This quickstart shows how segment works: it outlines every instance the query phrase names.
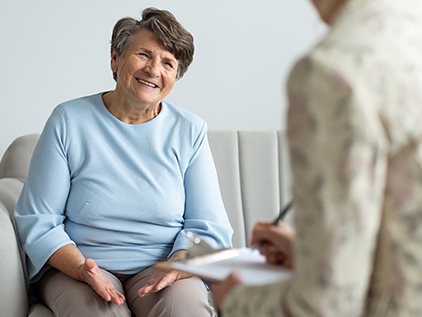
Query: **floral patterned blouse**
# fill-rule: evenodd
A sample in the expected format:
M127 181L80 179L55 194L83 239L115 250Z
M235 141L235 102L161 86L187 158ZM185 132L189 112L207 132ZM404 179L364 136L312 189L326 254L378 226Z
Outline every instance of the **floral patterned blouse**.
M346 317L361 316L382 317L422 316L422 0L348 0L335 18L329 35L304 58L297 63L290 76L288 88L290 102L287 129L293 175L293 190L295 202L295 225L297 232L295 247L295 273L290 281L257 287L237 286L227 297L222 310L223 317L240 316L303 316Z

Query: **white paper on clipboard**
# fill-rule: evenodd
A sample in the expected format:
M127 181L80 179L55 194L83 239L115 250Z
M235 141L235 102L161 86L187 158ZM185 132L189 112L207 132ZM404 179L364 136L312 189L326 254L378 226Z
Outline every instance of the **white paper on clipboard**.
M289 279L292 275L292 270L283 267L279 265L274 265L266 263L265 257L260 254L258 250L247 248L241 248L237 249L230 249L237 251L230 256L229 252L224 256L216 257L217 261L211 261L206 255L202 257L206 260L202 261L200 256L195 261L190 263L186 262L162 262L155 265L160 268L173 269L189 273L210 281L220 281L225 279L231 272L235 271L239 272L243 283L249 285L260 285L274 283Z

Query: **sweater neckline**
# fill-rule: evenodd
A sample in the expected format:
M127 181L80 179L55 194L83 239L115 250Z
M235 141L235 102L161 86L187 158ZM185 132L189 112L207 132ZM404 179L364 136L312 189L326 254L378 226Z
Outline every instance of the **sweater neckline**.
M106 116L110 118L114 121L121 125L129 127L134 127L147 126L152 124L157 121L162 120L160 119L167 110L167 106L165 100L161 101L161 110L158 114L157 116L150 120L142 123L134 124L130 124L122 121L113 115L107 108L104 103L102 96L111 91L104 91L106 92L99 93L97 96L99 100L98 101L99 104L102 112L104 112Z

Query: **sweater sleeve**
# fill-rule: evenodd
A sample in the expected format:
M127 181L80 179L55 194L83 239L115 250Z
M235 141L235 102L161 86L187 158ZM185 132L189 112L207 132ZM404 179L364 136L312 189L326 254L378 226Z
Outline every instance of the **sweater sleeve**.
M73 243L64 230L64 224L65 217L64 210L70 187L70 177L64 145L65 137L65 125L60 109L56 108L48 120L36 146L31 160L29 172L15 210L15 218L22 247L28 257L28 270L29 278L32 279L42 268L51 255L62 246Z
M171 253L181 249L186 249L188 242L186 235L186 231L191 231L197 234L215 248L224 248L231 247L231 239L233 231L229 222L223 203L218 183L217 175L207 137L207 128L206 123L204 123L193 146L192 155L184 176L185 198L184 226L182 231L178 234Z
M373 265L372 261L380 224L385 179L387 155L387 141L375 107L370 102L360 82L352 84L345 74L329 67L322 61L311 57L303 60L295 67L289 81L289 108L287 129L293 177L293 191L295 202L295 224L297 232L295 244L295 273L290 281L261 287L237 287L226 299L223 309L223 316L256 316L263 311L273 312L273 316L360 316L363 310Z

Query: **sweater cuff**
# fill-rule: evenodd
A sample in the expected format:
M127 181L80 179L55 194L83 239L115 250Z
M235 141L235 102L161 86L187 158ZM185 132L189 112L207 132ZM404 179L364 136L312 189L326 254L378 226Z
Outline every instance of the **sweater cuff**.
M69 244L76 245L69 237L63 229L63 224L54 228L47 233L40 237L37 242L33 244L32 248L27 253L29 259L28 263L29 279L32 279L42 268L46 263L53 253L62 247Z

